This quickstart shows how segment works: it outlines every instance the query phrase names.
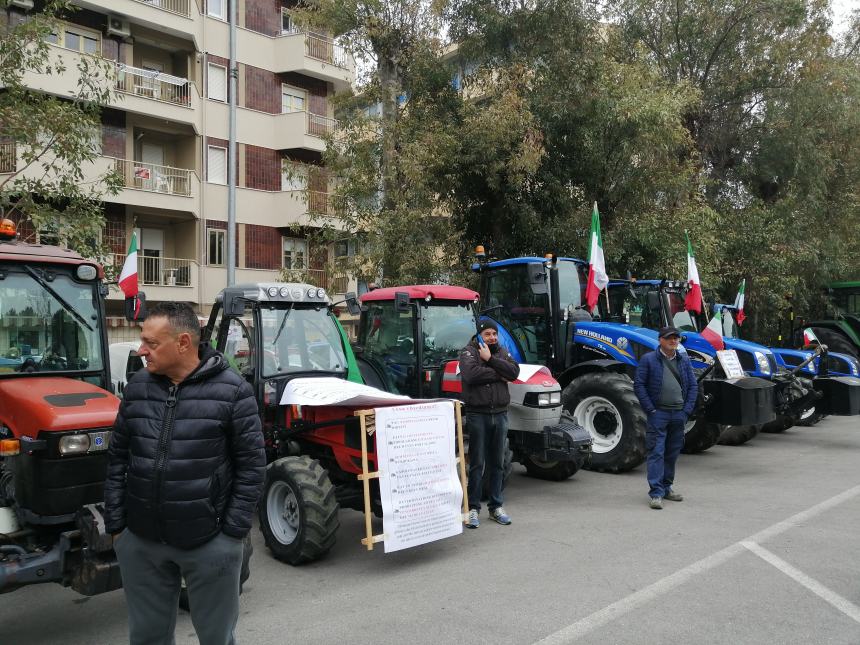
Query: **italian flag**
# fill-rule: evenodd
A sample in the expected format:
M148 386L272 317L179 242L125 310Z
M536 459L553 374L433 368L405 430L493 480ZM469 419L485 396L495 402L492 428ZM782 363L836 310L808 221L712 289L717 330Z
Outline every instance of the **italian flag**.
M136 233L133 232L127 256L118 280L119 285L126 297L136 297L139 291L138 284L138 274L137 267L138 251Z
M745 277L740 284L738 293L735 302L734 307L736 311L736 321L739 326L741 326L746 317L744 310L745 296Z
M814 345L820 345L820 342L813 330L808 327L803 330L803 348L808 347Z
M705 329L700 333L716 350L724 350L725 346L722 333L722 319L721 312L718 310L713 317Z
M692 311L698 313L702 313L702 293L700 280L692 245L689 236L685 230L685 235L687 243L688 277L688 290L685 300L685 310Z
M589 269L586 293L586 302L589 313L593 310L598 301L600 292L606 287L609 281L606 271L600 226L600 221L597 203L594 202L592 217L589 256Z

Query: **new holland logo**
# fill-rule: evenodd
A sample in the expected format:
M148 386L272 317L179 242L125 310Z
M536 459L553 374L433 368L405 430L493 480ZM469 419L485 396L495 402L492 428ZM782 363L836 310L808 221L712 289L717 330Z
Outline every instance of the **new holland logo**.
M577 330L576 334L607 343L612 344L613 342L611 338L607 336L591 330Z
M622 336L623 337L619 337L616 344L621 349L627 349L629 343L627 338Z

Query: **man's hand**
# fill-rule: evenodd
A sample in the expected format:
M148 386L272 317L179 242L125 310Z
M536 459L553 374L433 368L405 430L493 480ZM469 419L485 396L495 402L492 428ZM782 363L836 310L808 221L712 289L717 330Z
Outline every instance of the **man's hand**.
M479 343L479 355L482 360L486 362L490 359L492 355L490 349L486 343Z

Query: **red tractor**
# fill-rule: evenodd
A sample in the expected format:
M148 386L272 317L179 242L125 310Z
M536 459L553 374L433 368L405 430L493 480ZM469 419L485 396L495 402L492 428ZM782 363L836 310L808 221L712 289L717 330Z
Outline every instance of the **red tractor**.
M460 397L462 390L458 365L458 353L476 333L478 293L462 286L414 285L377 289L361 296L362 309L357 343L354 347L362 374L367 383L380 389L417 398ZM561 388L546 367L522 365L520 379L510 384L509 432L510 460L522 462L530 476L559 481L568 478L590 459L592 441L587 432L571 420L561 419ZM506 475L511 471L509 462L506 466Z
M105 534L101 507L110 433L120 401L112 394L106 341L104 299L107 292L100 266L70 251L54 247L17 242L13 223L5 219L0 226L0 461L0 594L33 583L58 582L88 596L122 586L110 535Z

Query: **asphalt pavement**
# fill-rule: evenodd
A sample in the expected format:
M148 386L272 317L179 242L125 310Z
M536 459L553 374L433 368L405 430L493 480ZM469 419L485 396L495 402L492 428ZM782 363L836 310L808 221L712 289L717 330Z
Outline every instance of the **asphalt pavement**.
M675 488L685 496L683 503L666 502L663 511L650 510L643 466L621 476L583 472L560 484L530 479L518 465L506 489L506 507L514 522L505 528L490 521L484 508L481 527L452 538L386 556L380 545L370 553L361 545L363 515L343 510L337 544L324 560L295 568L272 559L255 528L252 573L243 593L237 638L242 645L289 644L562 644L696 645L701 644L860 644L860 419L829 417L813 428L794 428L777 435L764 434L739 447L716 446L700 455L681 455ZM3 595L0 605L0 644L110 644L127 642L125 602L121 591L87 599L56 585L41 585ZM176 632L177 644L197 643L189 615L180 612Z

